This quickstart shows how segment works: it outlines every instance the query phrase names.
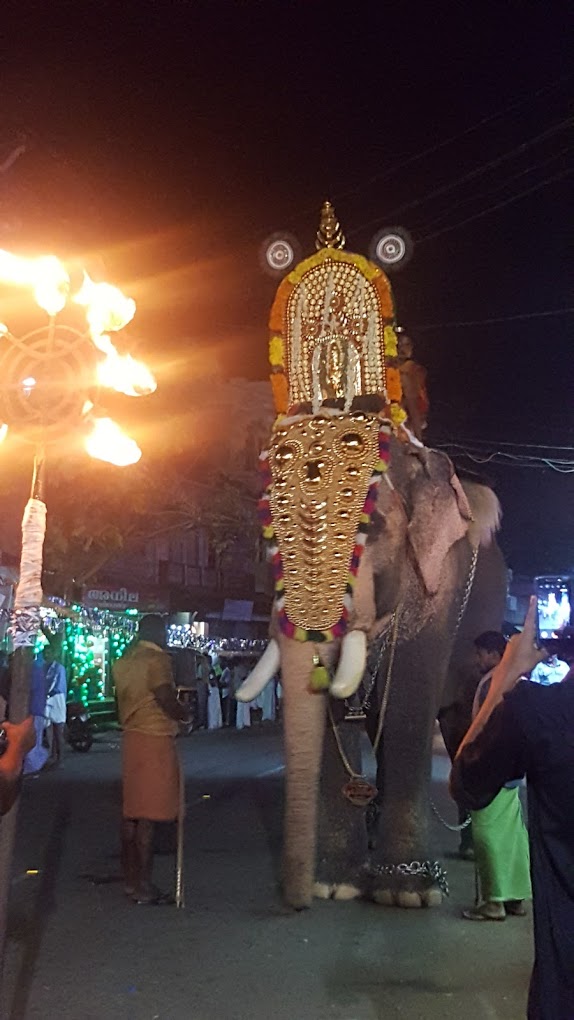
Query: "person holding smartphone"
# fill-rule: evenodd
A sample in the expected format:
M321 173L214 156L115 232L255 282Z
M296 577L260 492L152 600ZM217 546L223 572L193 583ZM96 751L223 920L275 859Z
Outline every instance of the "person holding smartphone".
M549 655L547 649L535 646L537 600L532 598L522 633L511 638L500 663L493 672L490 688L483 704L459 747L451 772L450 795L473 811L489 806L505 783L527 775L528 819L533 897L535 960L531 979L527 1013L529 1020L572 1020L574 1016L574 670L559 684L543 686L520 678Z
M28 716L23 722L16 724L6 720L1 723L0 736L0 816L5 815L13 805L18 795L21 781L23 764L26 755L34 747L36 735L32 716Z

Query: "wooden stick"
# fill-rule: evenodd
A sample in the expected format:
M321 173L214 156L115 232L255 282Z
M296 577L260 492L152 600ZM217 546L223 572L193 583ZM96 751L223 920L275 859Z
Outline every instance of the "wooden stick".
M176 884L175 893L176 907L180 909L185 908L184 883L184 877L183 873L184 861L184 835L185 813L185 780L182 766L180 760L179 765L179 797L177 827L176 875Z

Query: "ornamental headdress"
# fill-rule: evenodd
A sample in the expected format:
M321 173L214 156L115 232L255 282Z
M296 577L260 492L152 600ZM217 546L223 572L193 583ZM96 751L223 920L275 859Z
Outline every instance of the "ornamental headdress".
M394 304L388 278L378 266L364 257L344 251L345 238L329 202L323 205L316 254L298 264L281 282L270 315L271 337L270 344L271 378L278 417L272 432L268 449L261 456L265 490L258 509L273 568L277 618L284 633L301 641L328 642L345 634L352 609L354 589L381 479L389 464L391 431L405 419L397 358Z
M324 202L316 241L317 253L297 265L280 284L270 314L270 344L271 380L277 413L282 414L308 410L316 415L322 406L336 407L348 413L356 404L356 398L379 398L372 407L385 412L396 425L406 417L400 405L402 394L398 368L394 302L388 277L376 264L361 256L345 251L345 239L330 202Z

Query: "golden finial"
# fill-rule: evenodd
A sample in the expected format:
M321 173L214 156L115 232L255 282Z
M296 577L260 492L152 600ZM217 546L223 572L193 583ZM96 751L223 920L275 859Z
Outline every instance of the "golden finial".
M327 248L344 249L346 241L336 216L334 209L329 201L325 201L322 207L320 223L319 229L316 236L316 247L319 251L322 248Z

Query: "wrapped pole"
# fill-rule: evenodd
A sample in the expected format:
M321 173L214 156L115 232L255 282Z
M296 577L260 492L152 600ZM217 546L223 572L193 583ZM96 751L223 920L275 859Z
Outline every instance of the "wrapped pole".
M10 722L21 723L29 714L30 688L34 646L41 626L40 609L43 596L41 582L43 551L46 523L46 506L44 502L44 452L39 450L35 459L31 496L25 508L22 523L22 545L19 581L16 590L12 622L10 628L14 651L11 670L8 717ZM7 925L8 902L19 799L17 798L11 809L0 821L0 981L3 973Z
M184 864L184 835L185 813L185 779L182 766L180 760L179 765L179 801L178 806L177 829L176 868L175 897L176 908L184 908L185 904L184 883L184 876L183 872Z

